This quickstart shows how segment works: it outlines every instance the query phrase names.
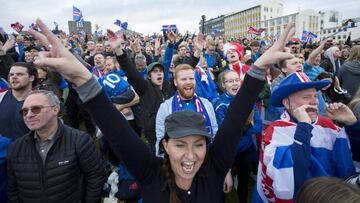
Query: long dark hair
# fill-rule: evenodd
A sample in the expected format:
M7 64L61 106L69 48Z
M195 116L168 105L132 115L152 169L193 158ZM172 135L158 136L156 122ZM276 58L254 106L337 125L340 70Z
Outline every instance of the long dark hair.
M164 175L165 175L167 187L170 191L170 195L169 200L170 203L181 203L180 199L179 198L176 193L176 190L175 175L171 167L169 156L164 149L164 160L162 166L162 170ZM163 139L164 140L167 142L169 139L169 137L166 133ZM163 148L162 142L160 142L160 148Z

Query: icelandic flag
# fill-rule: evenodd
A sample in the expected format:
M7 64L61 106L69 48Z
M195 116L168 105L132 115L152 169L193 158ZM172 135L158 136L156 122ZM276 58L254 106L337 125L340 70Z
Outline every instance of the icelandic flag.
M307 42L312 43L312 42L314 38L317 38L317 35L309 31L303 31L301 40Z
M20 33L24 27L23 25L18 22L11 24L11 26L16 32Z
M73 6L73 21L78 22L82 22L84 21L82 13L77 7Z
M162 31L163 31L167 32L170 26L170 29L174 32L176 32L177 28L176 25L163 25L162 28L161 32Z
M120 27L121 25L121 21L119 19L115 19L117 20L113 23L116 25Z
M128 23L127 22L123 22L122 24L121 22L121 28L125 30L127 30L128 26Z

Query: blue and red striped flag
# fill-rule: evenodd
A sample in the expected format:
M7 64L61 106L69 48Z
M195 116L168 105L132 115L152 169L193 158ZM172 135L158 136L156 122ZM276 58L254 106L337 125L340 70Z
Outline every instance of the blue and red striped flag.
M82 22L84 21L82 13L77 7L73 6L73 20L76 22Z
M312 43L312 42L314 38L317 38L317 35L309 31L303 31L301 40L307 42Z

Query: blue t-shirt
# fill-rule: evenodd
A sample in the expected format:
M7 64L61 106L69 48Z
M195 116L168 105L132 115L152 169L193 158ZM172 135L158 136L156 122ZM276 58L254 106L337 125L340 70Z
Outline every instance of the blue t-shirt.
M122 77L122 71L117 71L115 72L111 72L106 74L102 77L99 78L98 81L103 87L105 91L105 92L109 98L114 96L118 96L124 93L130 86L128 82Z
M1 94L5 94L1 102L0 103L0 134L13 140L22 136L29 132L29 130L25 124L23 118L20 114L19 111L21 110L24 101L18 101L12 94L12 92L13 91L9 90Z

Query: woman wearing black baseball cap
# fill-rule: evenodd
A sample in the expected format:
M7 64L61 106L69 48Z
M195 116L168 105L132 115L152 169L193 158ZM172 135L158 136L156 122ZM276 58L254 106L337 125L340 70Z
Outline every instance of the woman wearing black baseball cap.
M214 142L209 146L207 141L208 131L203 124L204 120L202 116L190 111L175 112L167 117L165 121L165 131L167 135L162 142L166 153L165 159L154 156L143 141L135 133L124 118L108 100L98 84L91 74L61 43L41 21L37 19L37 23L44 34L32 30L28 31L45 46L52 45L49 52L41 54L34 64L50 66L76 85L80 98L103 133L117 156L121 156L128 170L141 183L143 202L224 202L223 185L224 178L232 164L236 153L236 149L244 125L265 82L266 68L280 60L291 58L291 54L284 52L285 43L289 37L293 35L295 31L293 23L289 26L277 42L257 60L254 66L247 72L243 85L228 108L228 112L221 127L217 132ZM108 36L111 45L114 49L118 59L127 57L121 46L122 39L118 38L113 32L108 31Z

